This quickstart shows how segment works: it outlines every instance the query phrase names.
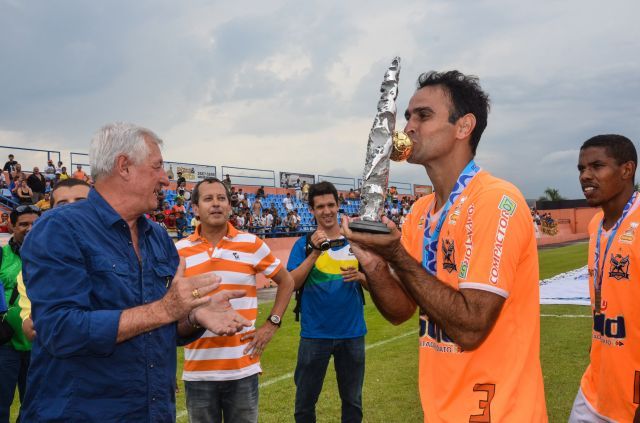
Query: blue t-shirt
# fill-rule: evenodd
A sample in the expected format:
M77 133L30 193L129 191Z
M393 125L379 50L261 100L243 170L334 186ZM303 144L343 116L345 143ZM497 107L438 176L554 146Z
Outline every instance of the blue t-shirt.
M363 302L358 282L345 282L341 274L340 267L358 267L358 263L348 243L344 246L324 251L316 261L305 282L301 310L301 336L306 338L343 339L363 336L367 332L363 314ZM305 247L306 237L301 237L293 246L287 266L288 271L295 269L306 259Z

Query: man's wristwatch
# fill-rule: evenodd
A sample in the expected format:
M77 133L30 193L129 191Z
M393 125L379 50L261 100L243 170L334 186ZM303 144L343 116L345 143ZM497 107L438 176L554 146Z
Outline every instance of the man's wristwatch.
M267 321L278 327L282 326L281 325L281 317L277 315L273 314L267 318Z

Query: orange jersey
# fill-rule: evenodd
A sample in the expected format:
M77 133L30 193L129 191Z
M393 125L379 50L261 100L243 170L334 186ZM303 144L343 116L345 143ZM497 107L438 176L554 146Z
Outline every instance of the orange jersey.
M192 381L213 381L236 380L261 372L259 357L252 358L243 352L250 340L240 341L245 333L255 331L255 321L257 317L257 296L255 275L260 272L271 278L282 269L281 263L271 252L268 246L259 238L252 234L240 232L228 223L227 235L214 247L200 236L201 225L196 228L196 233L176 243L179 255L186 260L185 276L191 276L210 272L214 272L221 277L221 284L212 294L221 290L246 290L246 297L231 300L232 307L244 317L253 322L252 326L232 336L220 336L207 331L197 340L185 346L183 380Z
M84 171L80 170L78 170L73 173L73 178L85 181L88 179L87 176L87 175Z
M539 300L538 257L534 230L529 209L520 192L511 184L480 171L470 182L449 210L440 233L436 259L438 279L456 289L477 289L489 291L505 298L505 302L494 327L480 346L472 351L464 351L447 336L444 329L423 314L420 319L419 383L422 406L426 422L547 422L542 374L539 357ZM427 214L433 206L436 197L432 194L422 198L415 203L402 228L402 243L415 260L422 262L424 232ZM439 217L430 218L433 228Z
M602 231L600 246L600 266L604 263L601 296L601 311L596 315L594 306L595 296L593 281L596 240L600 223L603 217L602 211L595 215L589 225L590 238L588 267L590 276L589 281L592 309L594 313L590 362L581 380L581 390L586 400L595 412L608 419L621 422L631 422L635 411L640 403L640 227L640 197L639 195L626 218L622 222L614 237L606 257L603 256L610 233Z

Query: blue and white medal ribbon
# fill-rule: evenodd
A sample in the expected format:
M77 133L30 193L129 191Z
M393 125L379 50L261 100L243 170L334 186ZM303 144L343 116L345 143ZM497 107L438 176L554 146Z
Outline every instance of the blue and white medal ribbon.
M422 265L431 275L436 275L437 269L437 265L436 261L439 235L450 208L473 178L481 169L475 163L472 159L463 170L459 176L447 201L443 208L439 219L432 233L431 232L431 211L433 207L428 211L425 221L425 225L423 247L424 248Z
M601 293L604 268L609 249L622 222L626 217L630 210L637 196L638 192L634 191L624 208L622 214L611 229L603 255L602 265L600 262L600 247L601 249L600 243L603 229L604 217L600 222L597 235L594 258L594 271L593 280L595 297L594 302L595 312L599 313L601 309Z

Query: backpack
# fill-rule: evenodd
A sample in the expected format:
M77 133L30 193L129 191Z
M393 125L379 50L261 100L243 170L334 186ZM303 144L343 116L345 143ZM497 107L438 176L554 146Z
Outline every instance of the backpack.
M299 321L300 319L302 296L304 289L305 284L303 284L299 289L295 290L295 299L296 303L293 309L293 313L295 314L295 321ZM313 233L307 233L305 237L305 257L308 257L311 253L313 249L311 242L311 237ZM362 285L358 283L358 288L360 295L362 299L363 305L365 304L365 298L363 290Z

